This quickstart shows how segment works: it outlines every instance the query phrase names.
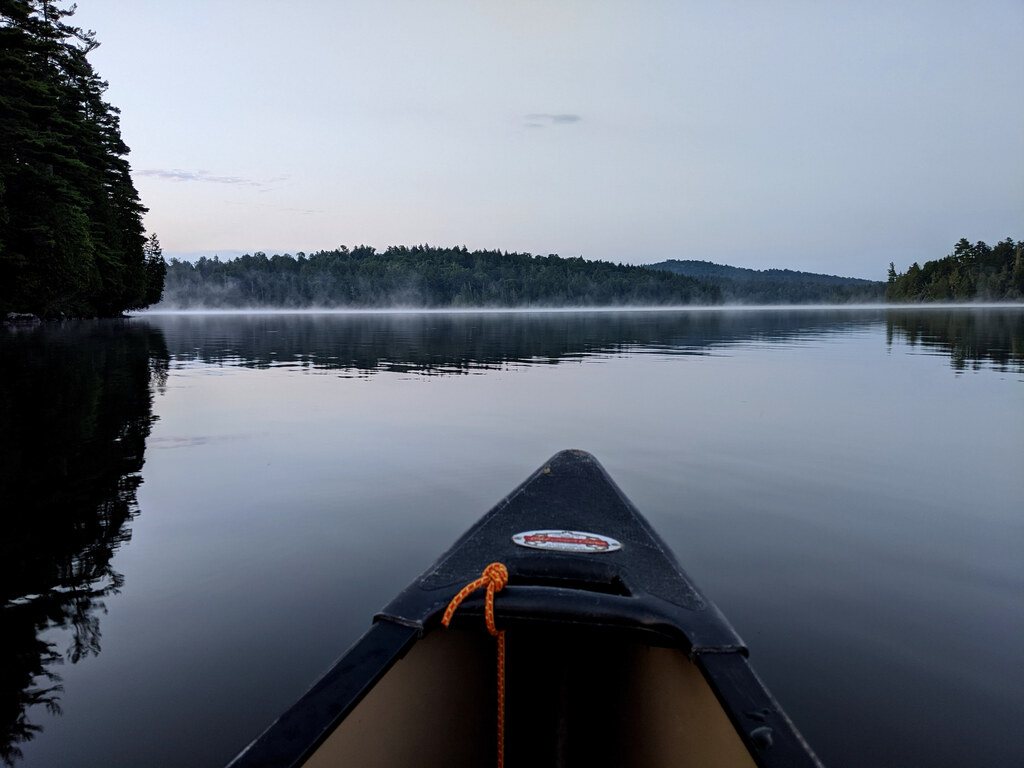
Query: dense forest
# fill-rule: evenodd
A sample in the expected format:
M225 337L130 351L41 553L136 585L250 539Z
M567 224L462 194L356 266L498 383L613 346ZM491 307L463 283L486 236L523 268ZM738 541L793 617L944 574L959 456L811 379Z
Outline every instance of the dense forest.
M723 302L745 304L801 304L820 303L824 304L877 302L884 298L885 283L862 279L780 269L756 270L712 263L705 261L671 259L647 266L652 269L665 270L692 277L715 286L721 291Z
M294 256L258 253L225 261L203 258L194 263L172 259L168 267L163 305L171 308L326 307L416 307L605 306L710 304L722 301L718 289L684 276L644 268L576 258L435 247L424 245L413 247L391 247L381 253L368 245Z
M165 266L156 236L145 237L141 218L145 210L131 179L126 146L120 137L118 110L103 99L107 85L93 69L87 57L98 45L95 35L67 23L75 8L61 9L51 0L0 0L0 313L31 313L41 316L112 316L159 301Z
M963 237L955 246L953 252L944 258L927 262L922 266L915 262L905 273L896 273L895 263L890 263L885 294L887 300L897 302L942 301L984 301L1017 300L1024 298L1024 242L1017 242L1008 237L992 248L982 241L972 244Z

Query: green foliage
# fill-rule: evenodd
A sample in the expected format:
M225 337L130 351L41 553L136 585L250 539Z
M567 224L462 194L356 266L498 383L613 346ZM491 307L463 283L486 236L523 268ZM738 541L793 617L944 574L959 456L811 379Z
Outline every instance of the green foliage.
M0 312L30 312L41 315L116 315L128 309L144 306L159 294L156 270L147 270L143 246L145 240L141 219L145 210L132 183L125 145L120 137L118 110L102 99L107 85L93 70L87 56L98 45L93 35L65 22L75 8L62 9L50 0L0 0Z
M165 304L179 308L256 307L506 307L531 306L674 305L717 302L721 296L717 289L680 275L606 262L495 251L469 251L465 248L438 248L425 245L413 247L391 247L382 253L366 246L318 252L309 256L251 254L227 261L203 258L194 263L172 259L167 270Z
M922 266L914 262L906 273L896 274L892 264L885 296L890 302L964 301L1024 300L1024 242L1017 242L1008 237L992 248L982 241L972 244L964 238L958 241L952 253L941 259L927 262Z

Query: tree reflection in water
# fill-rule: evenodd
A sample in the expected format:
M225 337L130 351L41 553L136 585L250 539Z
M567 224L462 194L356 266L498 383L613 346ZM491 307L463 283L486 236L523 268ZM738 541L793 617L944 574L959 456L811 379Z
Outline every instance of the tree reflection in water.
M894 339L900 339L909 345L949 358L954 371L960 373L988 366L1003 372L1024 372L1024 312L1019 308L981 308L968 311L947 310L940 308L891 310L887 315L887 339L890 346Z
M494 313L265 314L155 315L149 321L163 331L173 364L186 367L198 361L211 365L332 371L344 376L370 376L384 372L429 375L484 373L507 366L547 364L594 355L632 353L686 354L703 355L738 344L777 344L855 332L884 323L890 347L896 340L949 358L956 371L988 365L1000 370L1024 370L1024 307L931 308L880 308L876 307L739 309L657 311Z
M61 678L56 670L66 657L73 663L100 652L100 613L105 610L103 598L119 591L124 579L110 564L116 549L132 535L128 523L137 513L136 492L144 459L145 441L152 427L152 392L166 383L168 357L161 332L140 321L94 321L4 329L0 346L0 500L0 612L0 760L11 766L22 755L19 746L42 730L30 720L32 707L42 705L55 714L60 711ZM70 641L66 650L40 636L52 627L69 630Z

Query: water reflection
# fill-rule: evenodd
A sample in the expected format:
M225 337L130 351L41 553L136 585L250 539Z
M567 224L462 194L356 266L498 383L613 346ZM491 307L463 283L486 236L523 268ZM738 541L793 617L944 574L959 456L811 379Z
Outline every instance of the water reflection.
M709 354L717 347L750 342L777 343L821 333L833 333L880 320L877 310L840 312L794 310L765 312L742 311L491 313L168 315L149 318L164 330L172 360L181 366L192 362L260 368L279 367L335 371L351 375L369 375L381 372L413 372L426 375L473 373L521 365L551 364L594 355L612 355L645 350L678 354Z
M1024 371L1024 308L1006 309L990 309L965 311L894 310L887 313L887 339L890 345L896 339L935 354L948 356L955 371L959 373L970 369L977 370L987 365L997 370L1019 372Z
M1021 308L933 310L866 308L862 309L720 310L636 312L335 314L153 315L147 318L164 331L173 363L182 367L194 363L261 368L282 368L337 372L342 375L367 376L384 371L428 375L477 373L523 365L551 364L584 357L642 352L706 355L739 344L805 344L817 338L855 332L885 323L890 345L895 339L949 356L956 370L986 362L1020 371L1024 365L1024 312Z
M248 553L281 547L279 562L300 563L280 579L277 574L264 583L289 593L276 604L296 607L289 620L268 616L260 632L277 644L292 643L298 617L322 612L308 607L333 598L359 622L366 613L343 607L365 582L338 597L335 571L327 565L365 547L366 562L386 561L371 546L377 530L391 534L392 519L408 525L414 508L417 531L437 531L426 519L451 513L446 479L433 487L445 490L426 514L421 482L448 475L450 456L470 453L436 448L436 435L464 416L450 440L483 447L469 475L489 474L517 451L533 456L536 448L565 435L619 459L653 508L674 511L681 487L696 506L713 512L678 519L677 541L730 541L696 568L728 596L730 567L777 556L779 550L795 553L823 530L830 555L819 575L812 560L787 557L766 566L813 595L839 561L849 564L833 593L844 599L843 578L855 579L875 554L903 566L911 538L919 549L909 571L870 570L867 585L894 573L905 602L876 611L882 619L914 599L927 614L928 597L946 573L960 578L959 561L928 554L948 540L981 563L1017 562L1011 558L1014 527L993 544L982 533L961 548L962 531L975 531L979 519L1012 520L1020 486L994 457L1017 456L1017 435L1004 436L986 455L974 449L993 420L987 413L965 412L962 400L915 399L919 387L936 384L901 380L880 370L863 379L853 375L877 358L870 355L761 355L761 347L829 345L837 337L857 338L848 347L884 354L884 331L895 350L941 355L956 372L978 367L1024 372L1024 309L861 309L744 311L148 316L132 321L47 325L26 331L0 331L0 761L13 762L42 713L32 705L58 706L61 682L55 673L65 658L74 661L99 652L102 603L123 580L112 566L116 548L129 537L157 391L170 367L194 364L320 372L333 376L484 374L529 366L560 365L559 376L486 377L415 387L386 377L362 383L291 377L304 391L280 388L281 376L195 377L203 382L179 390L178 408L165 409L177 426L163 434L161 445L195 447L164 463L163 490L172 509L198 498L204 511L223 501L226 511L193 542L155 537L153 547L172 551L162 573L176 573L181 561L220 560L201 572L204 586L224 575L245 572L222 564L253 560ZM147 736L106 738L125 725L124 708L103 710L107 726L85 741L56 733L25 748L28 760L65 749L92 750L93 764L112 764L95 745L115 741L126 755L157 754L195 722L195 696L157 709L166 727L153 732L142 727L148 712L138 716L135 731ZM247 669L266 665L268 642L240 651L230 631L236 602L263 601L271 588L253 590L241 577L227 576L202 623L209 644L203 675L219 660L224 688L255 695L241 682ZM949 505L975 516L958 529L958 518L924 512L941 492L949 455L925 451L928 445L947 446L946 429L965 445L957 470L977 479L970 502ZM742 366L705 359L687 369L685 397L648 396L673 392L680 365L605 366L600 371L570 364L594 356L735 355ZM253 726L242 711L230 725L237 730L222 744L219 734L227 729L222 700L204 703L211 726L188 748L209 757ZM158 627L165 605L141 613L124 636L144 652L139 657L165 659L161 682L199 677L138 636L139 627ZM982 578L965 578L961 604L978 606L977 615L1011 617L1004 609L985 613L1010 590L992 590ZM622 413L599 427L588 404L559 414L582 382L600 384L587 403L607 402ZM393 493L378 530L357 510L374 509L382 495L380 478L407 472L414 480ZM736 616L772 624L760 598L745 602L743 585L733 589ZM280 501L306 510L307 525L291 534L278 512ZM842 612L809 612L805 632L849 626L836 618ZM235 413L222 404L254 382L271 382ZM794 510L820 508L823 499L851 499L831 515L801 518ZM346 513L353 524L335 531L337 487L346 488ZM250 435L261 416L287 400L265 436ZM475 510L508 487L472 486ZM110 667L121 671L107 683L122 687L138 668L132 659ZM259 684L268 717L279 711L273 682ZM933 423L931 402L948 402L952 425ZM306 623L314 643L336 652L315 618ZM692 486L675 480L686 459L698 458ZM402 541L416 560L437 552L434 547ZM160 489L159 462L147 465L147 489ZM208 433L195 434L202 416L224 411ZM952 631L937 648L974 648ZM896 406L872 401L874 391L895 392ZM238 548L239 519L249 528L250 547ZM240 481L223 482L225 471L258 488L239 495ZM550 404L538 411L541 387L555 386ZM769 382L764 378L797 361L796 372ZM274 459L252 483L253 459ZM788 693L799 702L801 678L794 672ZM246 437L222 450L204 450L214 442ZM649 388L632 371L658 372ZM778 515L745 515L743 509L786 510ZM166 764L201 764L168 752ZM845 648L837 631L820 647ZM878 669L879 657L860 656L864 668ZM689 427L688 443L679 449L679 424ZM1007 564L993 579L1018 578ZM188 531L210 523L198 511ZM103 692L102 682L81 696L93 700ZM1006 412L1005 400L991 400L991 411ZM515 398L493 408L495 392ZM46 629L62 627L60 648ZM846 752L842 733L834 738L835 752ZM776 647L776 659L791 657L791 648ZM918 678L902 688L911 702ZM918 487L918 477L934 488L930 497ZM820 719L819 732L828 732L835 720ZM945 362L932 366L948 384ZM857 494L848 491L877 483L878 489ZM759 643L759 653L772 657L772 645ZM745 527L764 533L733 536ZM307 602L295 601L297 583ZM662 514L671 535L672 514ZM117 626L105 618L109 638Z
M103 598L118 591L124 579L110 565L116 548L131 537L128 523L137 512L136 497L147 437L152 423L152 386L162 386L167 376L167 352L160 331L138 323L110 321L43 325L27 329L5 329L0 349L0 465L3 515L0 519L0 590L3 632L0 638L0 759L10 766L22 754L18 745L33 738L41 728L30 721L30 708L39 704L59 713L60 677L56 670L65 657L73 663L100 652L100 614L104 609ZM67 649L41 638L41 633L56 626L70 631Z

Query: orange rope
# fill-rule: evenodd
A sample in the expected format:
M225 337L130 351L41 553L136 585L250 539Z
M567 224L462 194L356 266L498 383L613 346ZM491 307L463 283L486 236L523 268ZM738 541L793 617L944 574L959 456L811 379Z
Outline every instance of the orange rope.
M485 613L485 621L489 633L497 638L497 768L503 768L504 762L505 680L505 630L497 630L494 620L494 595L506 585L508 580L508 570L502 563L492 563L485 568L481 577L466 585L451 601L446 609L441 622L447 628L455 611L465 598L479 588L486 586Z

